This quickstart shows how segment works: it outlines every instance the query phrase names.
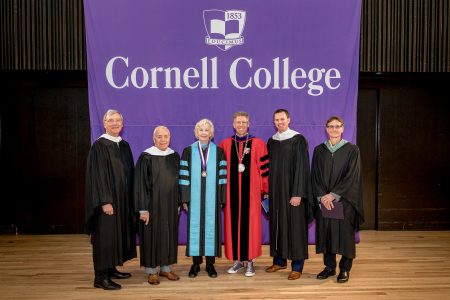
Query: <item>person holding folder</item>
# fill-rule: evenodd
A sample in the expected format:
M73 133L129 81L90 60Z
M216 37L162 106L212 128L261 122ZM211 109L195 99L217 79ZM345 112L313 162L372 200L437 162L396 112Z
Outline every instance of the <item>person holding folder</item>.
M326 131L329 139L314 148L312 163L312 185L314 197L317 201L316 220L316 253L323 253L325 268L317 275L317 279L325 279L336 274L336 254L342 255L339 265L340 272L337 278L337 283L343 283L349 281L349 275L356 252L355 239L355 233L364 220L360 155L358 147L342 138L344 130L344 120L337 116L333 116L326 121Z

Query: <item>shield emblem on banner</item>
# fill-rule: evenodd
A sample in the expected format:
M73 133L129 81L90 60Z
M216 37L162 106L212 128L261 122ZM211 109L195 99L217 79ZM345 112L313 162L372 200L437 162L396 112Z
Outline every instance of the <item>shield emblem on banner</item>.
M211 10L203 10L203 16L204 24L207 35L205 39L205 44L215 46L224 51L230 49L231 47L244 44L244 38L242 35L244 29L246 17L246 12L242 10L225 10L227 11L213 9Z

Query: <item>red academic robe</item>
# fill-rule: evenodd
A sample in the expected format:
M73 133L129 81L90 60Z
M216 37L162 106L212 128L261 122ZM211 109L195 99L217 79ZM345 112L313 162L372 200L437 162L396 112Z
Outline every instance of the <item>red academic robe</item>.
M268 175L269 169L267 148L265 144L262 140L249 135L248 140L246 137L241 138L234 136L224 140L220 146L224 151L227 161L227 194L226 205L224 209L224 224L225 233L224 237L225 253L227 259L244 261L253 259L261 255L261 241L262 237L261 228L261 200L262 194L268 193ZM238 171L239 160L237 152L241 158L247 141L245 154L242 163L246 167L242 173ZM236 142L237 146L238 151L236 151Z

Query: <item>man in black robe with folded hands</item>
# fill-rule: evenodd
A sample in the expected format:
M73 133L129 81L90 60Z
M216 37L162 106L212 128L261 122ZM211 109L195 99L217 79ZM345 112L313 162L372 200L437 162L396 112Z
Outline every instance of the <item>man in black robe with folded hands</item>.
M91 147L87 161L86 190L86 208L87 228L91 238L93 249L93 262L95 274L94 287L109 290L117 290L122 287L110 279L120 279L131 277L130 273L119 272L116 267L131 259L136 257L136 245L134 204L132 200L134 167L134 162L129 144L120 137L123 126L123 116L116 110L109 110L104 114L103 122L106 133L99 137Z
M145 271L148 275L148 283L152 285L160 284L159 276L175 281L180 279L172 270L170 265L177 262L178 236L179 179L179 170L180 158L179 154L170 148L170 130L164 126L159 126L154 129L153 137L154 145L143 152L138 159L136 166L134 189L136 208L140 215L139 229L140 247L140 264L145 267Z
M315 147L312 162L312 184L314 197L317 203L316 218L316 253L323 253L325 269L317 275L317 279L325 279L336 274L336 254L342 254L339 264L340 272L337 279L337 283L346 283L349 279L349 275L356 252L355 239L355 233L364 220L360 158L359 147L341 138L344 130L344 122L339 116L333 116L326 121L326 129L329 139ZM341 203L343 212L337 213L323 213L324 210L331 211L341 207Z

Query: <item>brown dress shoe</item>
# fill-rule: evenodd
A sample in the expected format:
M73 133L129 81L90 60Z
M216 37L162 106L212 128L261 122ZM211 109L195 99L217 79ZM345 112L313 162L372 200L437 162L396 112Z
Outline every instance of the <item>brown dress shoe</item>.
M180 278L175 273L171 272L160 272L159 275L165 277L170 280L175 281L179 280Z
M275 272L282 269L286 269L286 266L280 266L278 265L274 264L269 267L267 267L265 271L269 273Z
M288 277L288 280L296 280L300 278L302 274L301 272L293 271L291 271Z
M158 273L154 273L156 274L150 274L148 278L148 283L152 285L156 285L160 284Z

